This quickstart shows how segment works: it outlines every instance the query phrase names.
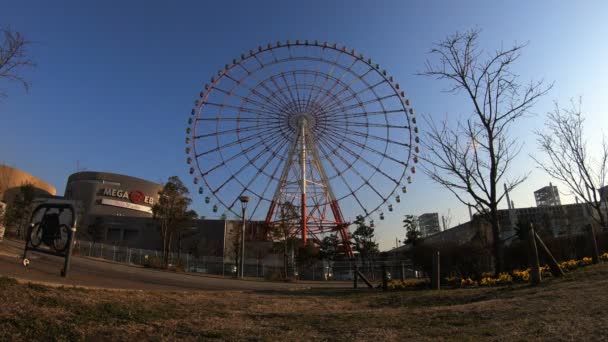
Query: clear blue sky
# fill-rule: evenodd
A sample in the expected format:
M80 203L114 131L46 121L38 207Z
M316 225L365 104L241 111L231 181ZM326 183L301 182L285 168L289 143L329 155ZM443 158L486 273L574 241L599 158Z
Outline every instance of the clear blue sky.
M216 70L242 53L270 41L304 39L337 42L354 48L372 57L390 72L407 91L417 112L436 116L469 114L470 108L463 98L442 92L446 84L417 76L433 43L458 30L482 28L482 46L491 49L517 42L530 42L516 68L523 80L542 79L555 83L553 90L533 108L537 115L523 119L513 132L526 144L515 170L533 170L530 179L511 194L517 206L533 206L533 191L551 180L535 169L528 155L536 151L533 131L541 127L544 114L551 109L553 100L567 101L572 97L583 96L591 141L608 127L604 106L608 89L608 4L604 1L516 1L502 2L476 1L206 1L103 1L95 2L1 1L0 24L22 32L34 43L28 51L39 66L26 74L33 83L28 94L14 84L0 83L10 96L0 101L0 161L27 171L52 183L62 195L68 175L76 170L77 160L81 168L122 173L158 181L175 174L191 184L184 160L183 143L189 109L200 88ZM404 236L400 223L401 213L452 212L454 224L466 221L466 210L448 193L418 173L409 193L396 210L378 225L378 239L383 248L391 247L396 236ZM203 215L202 199L195 194L196 207Z

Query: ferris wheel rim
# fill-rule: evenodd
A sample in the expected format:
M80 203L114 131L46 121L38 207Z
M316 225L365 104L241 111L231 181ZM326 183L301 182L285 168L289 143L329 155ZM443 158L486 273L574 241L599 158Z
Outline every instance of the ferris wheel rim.
M377 167L365 181L353 190L349 185L348 181L342 179L343 183L348 187L350 192L336 199L340 201L350 196L353 196L365 213L366 217L375 212L383 205L387 202L390 197L397 192L400 185L403 181L408 170L409 163L413 153L413 134L409 135L409 144L407 144L407 157L403 163L404 168L399 180L395 182L396 184L388 194L383 195L369 185L368 181L380 171ZM322 46L317 43L313 45L300 43L291 46L311 46L324 49L332 49L342 54L351 56L355 59L353 65L359 60L371 67L368 72L375 71L382 79L382 84L389 84L394 92L391 96L396 96L403 107L396 112L403 113L408 123L408 128L411 133L411 128L412 122L409 114L413 114L411 107L404 100L403 91L399 92L399 85L391 81L385 73L380 72L378 65L372 65L371 60L365 61L363 55L356 56L353 49L351 54L344 46L341 50L335 44L331 46L326 43ZM289 43L282 47L279 42L276 47L270 46L266 49L259 48L257 52L250 51L249 57L242 55L239 61L234 60L231 66L226 65L225 72L218 72L218 79L212 78L210 88L206 84L204 95L202 91L200 104L196 106L196 110L193 109L193 115L196 111L196 118L195 122L197 124L202 111L205 106L211 104L207 100L214 89L221 89L216 86L224 76L227 76L229 71L239 66L244 69L248 70L243 66L243 62L252 58L257 59L257 55L270 50L289 47ZM209 184L204 172L200 164L200 159L197 153L196 132L198 125L195 124L192 136L192 147L194 158L198 172L207 188L212 190L212 193L223 206L230 211L238 215L232 208L234 207L234 202L229 205L222 199L215 195L222 187L213 190L213 186ZM369 210L363 205L360 202L356 195L356 192L367 185L376 192L382 200L374 209ZM238 196L249 193L258 198L258 202L269 201L264 195L267 190L267 186L261 195L249 190L247 185L242 182L238 178L231 175L232 179L242 186L242 190ZM272 176L276 175L276 168L272 173L268 174L264 173L265 167L261 169L254 163L246 152L244 155L247 160L249 165L253 165L256 170L272 179L277 180ZM279 64L283 62L287 62L307 59L303 58L286 58L284 59L275 59L275 63ZM348 167L344 171L351 169L361 157L359 154L357 158L349 163L345 163ZM222 157L222 163L226 163L221 151L221 145L216 135L216 142L218 146L218 152ZM337 155L336 150L338 147L336 146L333 151L325 151L323 156ZM342 176L339 168L335 167L336 174L331 177L332 180ZM388 146L388 142L386 142L382 156L382 163L386 157ZM382 102L379 103L382 108L382 112L386 121L387 111ZM254 71L257 72L265 68L265 65L258 60L260 67ZM240 135L241 132L237 130L237 142L242 146ZM216 134L217 132L217 126L221 119L221 114L218 114L216 121ZM308 59L326 63L328 61L319 59ZM262 82L278 75L274 74L261 81ZM267 149L268 147L267 142L262 139L261 141ZM362 150L366 145L368 137L366 135ZM368 81L363 80L367 87L369 87ZM238 87L239 83L235 83L233 88ZM388 132L388 121L387 123L387 137L390 136ZM290 72L294 73L299 70L293 70ZM311 72L310 70L302 70L300 71ZM248 98L252 93L251 91L247 95ZM242 111L238 111L239 118ZM331 138L322 137L323 140ZM339 65L344 70L349 70ZM371 89L375 96L378 95ZM364 110L362 116L366 116ZM348 91L352 91L352 89L345 89ZM223 109L224 108L220 108L220 113ZM336 109L339 113L340 108ZM279 169L280 162L277 166ZM281 88L277 90L285 90ZM248 73L247 77L251 76ZM255 91L255 88L250 89Z

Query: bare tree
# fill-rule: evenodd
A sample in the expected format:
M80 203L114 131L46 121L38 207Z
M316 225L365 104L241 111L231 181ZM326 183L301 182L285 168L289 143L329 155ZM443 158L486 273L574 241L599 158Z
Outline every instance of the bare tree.
M536 133L540 151L547 155L548 161L543 162L533 157L539 167L551 176L567 185L573 194L579 198L596 212L597 216L591 215L604 230L608 229L606 219L601 209L602 205L600 200L599 189L606 186L608 171L608 142L604 134L600 151L589 151L584 135L584 118L582 110L582 102L580 98L578 103L572 100L569 108L561 108L557 102L553 111L548 114L545 131L540 131Z
M0 79L4 79L20 83L27 91L31 84L20 74L23 68L33 67L35 64L28 56L26 49L30 42L26 40L22 34L14 31L7 27L5 28L0 28L0 32L3 34L3 39L0 45ZM0 90L0 97L5 97L6 93Z
M448 189L464 204L475 209L488 221L492 228L495 273L502 269L502 245L498 215L498 205L505 195L497 184L503 180L513 161L521 149L521 145L509 135L509 128L516 121L528 113L538 98L546 94L551 87L540 81L522 85L518 82L518 76L511 71L512 64L517 61L524 46L516 44L510 48L487 53L477 47L479 30L472 30L467 32L454 34L437 44L430 53L437 61L427 61L426 68L422 75L448 81L451 85L447 92L465 96L471 105L470 116L454 125L447 118L437 125L432 119L427 118L430 129L423 144L426 150L422 157L424 171L435 181ZM527 173L514 178L505 180L509 192L527 178Z

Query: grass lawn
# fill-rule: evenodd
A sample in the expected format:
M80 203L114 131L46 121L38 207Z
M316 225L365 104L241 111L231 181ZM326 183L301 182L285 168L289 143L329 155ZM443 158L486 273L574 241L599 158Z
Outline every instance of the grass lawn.
M185 293L100 290L21 284L10 278L0 277L0 340L204 340L415 340L572 340L608 340L608 263L587 267L568 274L564 279L551 279L538 287L522 286L431 291L414 290L384 293L376 290L318 290L283 292L240 292L236 291Z

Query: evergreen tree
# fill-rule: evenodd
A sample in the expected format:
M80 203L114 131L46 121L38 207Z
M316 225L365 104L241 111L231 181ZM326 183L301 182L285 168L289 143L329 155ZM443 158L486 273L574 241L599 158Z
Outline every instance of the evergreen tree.
M187 188L177 176L171 176L163 188L159 193L159 199L152 208L153 216L159 223L161 236L163 243L163 263L165 267L168 267L170 253L172 244L172 240L176 232L183 227L185 223L192 219L197 219L197 214L192 210L187 209L192 201L188 196L190 191Z
M373 228L366 224L363 216L357 216L355 223L357 227L353 233L352 236L354 240L355 250L359 252L359 255L363 264L366 265L371 266L375 257L379 254L379 250L378 243L375 242L375 233Z

